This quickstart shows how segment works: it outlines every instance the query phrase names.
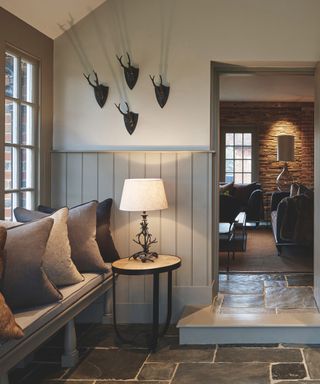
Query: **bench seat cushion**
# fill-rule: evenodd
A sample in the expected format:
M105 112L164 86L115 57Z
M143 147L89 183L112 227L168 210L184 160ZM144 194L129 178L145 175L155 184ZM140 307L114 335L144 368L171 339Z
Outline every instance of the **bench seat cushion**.
M109 272L103 274L85 273L83 275L85 279L81 282L73 285L62 288L60 290L63 295L63 300L57 303L52 304L39 307L36 307L20 311L14 313L16 322L24 331L25 335L22 339L9 341L2 344L0 344L0 358L6 353L44 325L45 324L53 319L64 311L69 307L104 281L112 277L111 269L109 264L107 264Z

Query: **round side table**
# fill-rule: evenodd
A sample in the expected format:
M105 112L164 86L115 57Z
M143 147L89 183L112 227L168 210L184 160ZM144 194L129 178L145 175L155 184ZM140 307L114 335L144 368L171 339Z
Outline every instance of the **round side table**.
M139 260L137 260L126 258L120 259L112 263L113 281L113 321L116 334L121 341L128 343L132 343L132 341L124 339L120 334L117 327L116 314L116 275L153 275L153 313L152 336L150 346L151 350L155 350L157 346L158 338L164 335L168 328L170 323L172 310L172 271L179 268L181 265L181 260L178 256L164 255L158 255L158 258L154 258L154 262L146 262L144 263ZM165 325L163 331L159 334L159 277L160 273L168 273L167 302L167 316Z

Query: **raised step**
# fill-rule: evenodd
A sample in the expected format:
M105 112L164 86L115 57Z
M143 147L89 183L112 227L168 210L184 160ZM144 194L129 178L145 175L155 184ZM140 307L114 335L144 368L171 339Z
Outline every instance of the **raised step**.
M224 314L216 313L212 306L186 306L177 326L179 331L180 344L257 344L280 343L320 344L320 313L304 313L300 312L294 313L266 314Z

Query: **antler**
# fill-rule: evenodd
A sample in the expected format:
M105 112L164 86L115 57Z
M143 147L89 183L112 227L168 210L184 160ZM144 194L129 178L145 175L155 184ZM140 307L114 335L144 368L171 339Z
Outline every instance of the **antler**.
M87 77L83 72L84 77L87 79L87 80L89 84L93 87L95 87L95 86L90 80L90 75L89 73ZM94 72L96 76L97 79L97 76L95 72Z
M99 82L97 73L93 70L93 72L95 76L95 82L97 86L99 86Z
M156 86L156 84L154 80L155 78L155 76L152 77L150 74L149 76L155 88Z
M127 102L125 102L125 103L127 107L127 113L126 111L127 115L130 111L130 110L129 106Z
M123 112L120 107L120 102L119 105L115 104L116 108L118 109L121 114L125 116L128 112L126 113ZM128 104L126 103L128 110L129 112Z
M131 67L131 60L128 52L127 51L128 63L128 67Z
M120 64L123 68L126 68L124 64L122 62L122 56L119 57L117 54L116 57L118 60Z

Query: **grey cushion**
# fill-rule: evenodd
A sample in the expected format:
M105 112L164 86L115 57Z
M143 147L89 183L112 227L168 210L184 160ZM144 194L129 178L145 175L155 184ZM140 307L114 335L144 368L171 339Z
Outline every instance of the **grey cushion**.
M70 306L78 301L82 296L89 294L90 291L104 282L104 281L112 278L112 274L110 271L105 274L84 274L84 281L74 285L60 289L63 295L63 300L58 303L51 304L40 307L32 308L28 308L23 310L19 310L14 312L17 324L22 328L25 334L24 338L20 340L11 340L2 344L0 340L0 357L4 355L14 348L35 332L45 324L52 320L57 316L67 310ZM110 266L106 265L107 269L110 270Z
M48 214L41 212L37 211L33 211L20 207L18 207L14 209L14 214L17 221L21 223L25 223L29 222L36 221L43 218L48 216Z
M93 201L73 208L69 211L68 226L70 245L71 243L71 252L72 258L78 270L83 273L86 272L107 272L106 264L104 262L100 253L98 245L96 241L96 218L97 202Z
M110 197L98 203L96 214L97 221L96 232L96 240L98 244L101 255L105 262L112 262L119 259L119 255L115 247L111 233L110 229L111 213L112 205L113 201ZM51 214L57 210L43 205L39 205L37 209L42 213Z
M53 223L52 218L44 218L44 219L31 224L8 229L7 234L7 240L5 248L6 251L2 284L2 291L9 306L13 309L41 305L54 302L61 299L62 295L50 281L46 275L42 268L42 260Z
M92 201L72 208L69 212L68 223L68 231L71 248L71 257L78 270L82 273L87 272L101 273L106 272L106 266L100 252L96 239L96 230L97 218L96 218L98 202L96 201ZM49 214L44 212L32 211L22 208L16 208L14 212L17 220L25 222L38 220L44 217L48 217Z

